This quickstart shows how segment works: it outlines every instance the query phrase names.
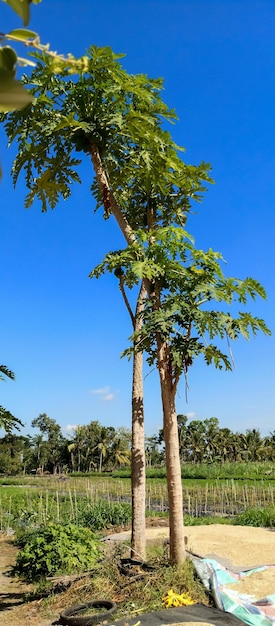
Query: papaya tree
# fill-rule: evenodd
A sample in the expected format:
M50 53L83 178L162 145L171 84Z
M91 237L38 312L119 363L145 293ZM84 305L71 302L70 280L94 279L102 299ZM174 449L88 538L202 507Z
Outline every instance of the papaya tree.
M226 277L222 270L223 256L211 249L206 252L196 249L193 242L183 228L171 225L164 228L156 228L148 232L137 231L135 245L107 254L103 262L94 269L92 276L98 277L107 271L111 273L119 266L130 286L140 278L150 276L150 295L146 300L142 318L142 327L131 336L131 345L123 354L130 357L136 351L146 352L149 366L156 365L159 373L164 420L163 432L165 445L170 524L170 549L173 560L179 563L182 558L182 547L179 542L180 529L176 525L181 524L179 512L182 507L182 497L180 487L180 458L178 424L175 397L182 374L188 387L188 373L196 358L203 357L207 365L213 364L217 369L232 370L231 349L222 349L222 341L225 340L225 346L242 336L246 339L260 331L271 334L263 319L252 316L245 308L249 297L253 300L258 296L265 298L265 290L259 282L249 277L245 279ZM240 305L244 308L240 311L236 308ZM227 310L222 310L222 305L226 305Z
M36 197L41 203L43 211L56 206L60 198L69 198L72 182L80 182L78 166L85 155L90 157L93 168L92 193L96 201L96 209L102 207L105 219L114 216L128 247L107 259L111 270L130 288L144 288L145 296L133 315L134 329L130 353L135 355L145 350L150 363L157 363L162 399L169 503L170 549L172 561L179 563L185 558L184 541L182 491L175 394L182 373L186 376L195 356L201 354L219 367L223 363L229 368L229 360L210 342L203 352L203 342L190 334L195 325L191 313L196 315L196 322L202 333L212 337L225 334L225 317L211 325L206 313L199 327L200 299L196 300L198 276L200 280L201 296L207 305L209 292L214 299L229 300L230 281L225 283L225 293L218 292L219 274L216 256L196 250L183 229L191 203L200 199L206 183L211 182L208 165L203 163L198 166L185 165L181 157L181 149L174 143L163 122L176 120L175 111L170 111L161 98L162 79L149 79L146 75L129 75L118 62L123 55L115 55L110 48L92 48L88 51L77 78L71 79L68 67L44 54L35 53L36 66L30 78L23 79L36 100L22 111L16 111L5 117L5 127L10 141L17 140L18 151L13 168L14 184L23 169L28 192L24 206L30 207ZM264 291L256 282L243 284L244 293L264 295ZM241 327L241 317L233 320L239 333L246 333L250 322L245 318ZM262 319L251 322L254 330L267 330ZM216 279L206 288L214 265ZM136 425L143 425L143 415L135 415ZM238 295L241 288L238 282L230 290ZM132 473L142 469L132 465Z

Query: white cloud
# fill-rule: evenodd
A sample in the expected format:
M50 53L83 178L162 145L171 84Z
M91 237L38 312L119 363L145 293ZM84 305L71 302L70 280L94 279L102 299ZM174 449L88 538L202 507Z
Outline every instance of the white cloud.
M115 395L114 393L109 393L105 395L102 398L103 401L110 401L114 399Z
M66 432L71 432L76 430L78 426L77 424L74 425L68 424L62 429Z
M104 401L110 401L114 399L115 397L115 393L111 392L109 386L106 386L104 387L90 390L93 395L97 395L101 396L101 400Z
M104 395L108 394L110 388L108 387L110 386L106 386L106 387L96 389L92 389L91 392L92 394L97 395Z
M188 419L191 419L195 417L196 415L196 413L194 412L188 412L186 415Z

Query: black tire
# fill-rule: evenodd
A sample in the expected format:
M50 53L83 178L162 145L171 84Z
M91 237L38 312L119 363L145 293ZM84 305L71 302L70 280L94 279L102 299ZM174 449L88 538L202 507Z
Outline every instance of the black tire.
M116 610L116 605L114 602L106 600L97 600L73 606L63 611L60 615L59 623L68 626L91 626L109 618ZM77 616L77 613L89 608L105 608L106 611L91 615L81 615Z
M120 562L119 569L121 573L127 576L132 577L137 577L137 572L133 569L132 568L138 567L145 572L155 571L155 567L143 561L135 560L131 558L123 558Z

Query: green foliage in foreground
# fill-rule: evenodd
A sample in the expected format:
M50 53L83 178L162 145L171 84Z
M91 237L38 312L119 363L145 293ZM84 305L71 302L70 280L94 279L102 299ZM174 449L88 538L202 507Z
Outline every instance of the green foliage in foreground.
M271 507L261 508L249 508L245 510L242 514L237 515L234 519L234 524L238 525L269 528L275 528L275 506Z
M167 546L159 545L148 545L147 554L148 562L155 568L142 578L133 576L126 583L127 578L119 572L120 558L129 556L129 549L126 545L116 544L105 559L103 564L95 569L92 576L86 577L82 582L81 586L72 586L70 591L66 593L64 600L65 605L86 602L92 598L111 599L120 599L117 603L117 611L115 617L125 623L129 622L129 616L135 617L135 623L139 623L139 615L164 609L163 598L171 588L180 593L188 593L194 602L209 604L209 595L200 580L196 575L192 561L188 559L180 567L172 566L167 559ZM45 613L40 615L49 619L49 607L55 613L60 613L60 599L53 595L45 604Z
M35 582L52 575L76 573L86 571L94 567L101 557L100 545L98 540L89 529L78 526L74 524L63 525L57 524L51 524L46 527L37 530L30 533L23 534L16 542L20 549L17 555L16 564L14 568L14 573L28 582Z

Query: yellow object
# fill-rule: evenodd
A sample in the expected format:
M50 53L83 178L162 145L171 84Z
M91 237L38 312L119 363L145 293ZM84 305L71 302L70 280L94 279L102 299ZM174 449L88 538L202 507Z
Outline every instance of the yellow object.
M170 588L167 595L163 598L162 599L164 603L166 608L172 607L187 606L195 604L189 595L189 594L184 593L180 594L178 594L171 589Z

